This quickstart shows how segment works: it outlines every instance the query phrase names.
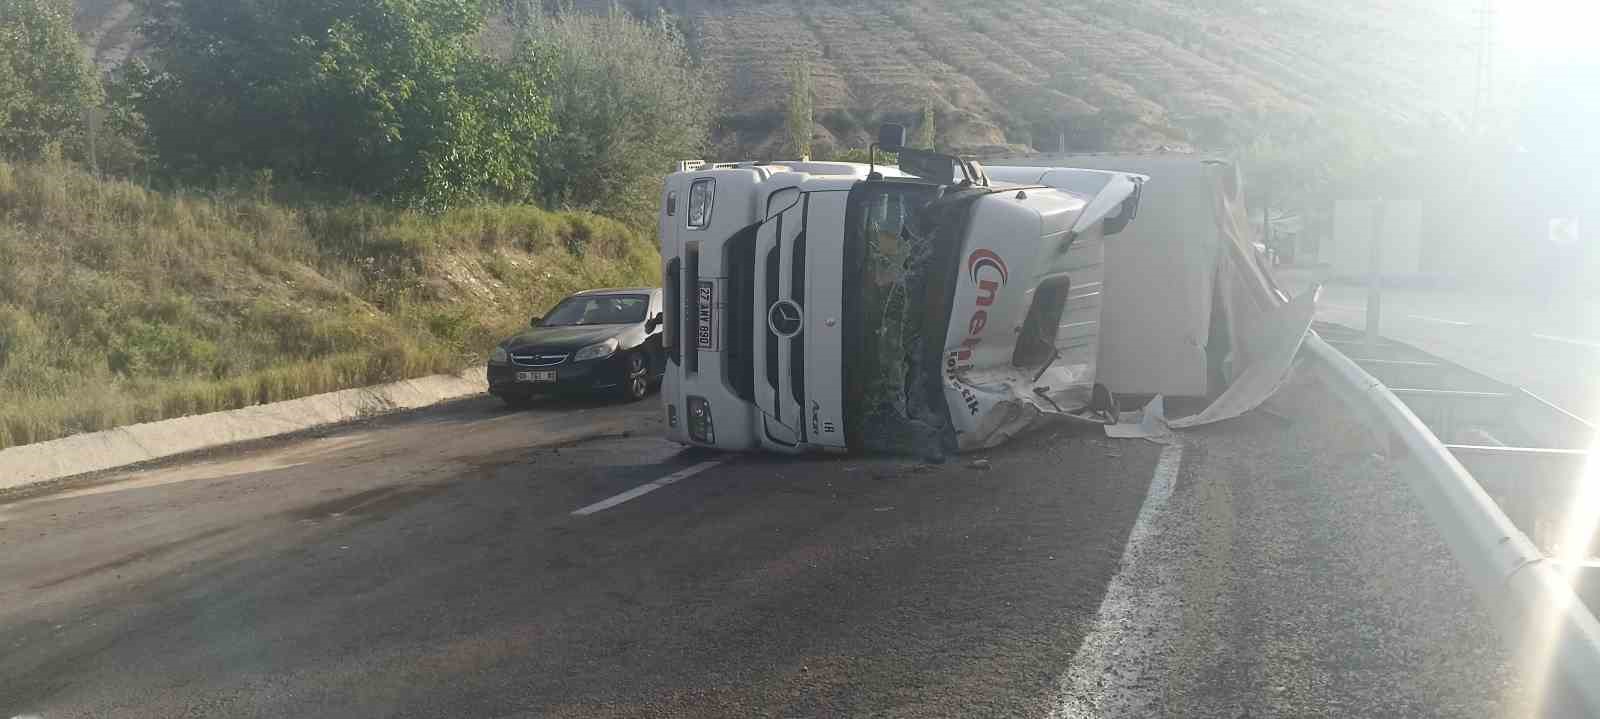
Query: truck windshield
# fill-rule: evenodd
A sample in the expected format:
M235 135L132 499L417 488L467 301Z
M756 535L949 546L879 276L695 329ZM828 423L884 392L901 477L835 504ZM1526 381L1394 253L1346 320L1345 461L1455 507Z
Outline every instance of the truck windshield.
M845 306L847 346L860 349L846 354L846 436L851 447L880 451L911 452L933 451L942 426L942 399L937 393L937 371L925 367L930 356L935 364L943 341L945 298L938 296L946 283L937 281L944 253L935 251L952 229L933 208L943 205L938 187L920 183L887 181L862 183L852 190L846 214L845 253Z

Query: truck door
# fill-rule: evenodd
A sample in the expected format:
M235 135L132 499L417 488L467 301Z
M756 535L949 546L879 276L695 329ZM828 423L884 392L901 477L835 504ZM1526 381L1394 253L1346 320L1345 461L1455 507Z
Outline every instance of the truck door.
M808 193L803 204L806 209L806 229L799 249L805 260L805 270L802 276L805 296L804 315L802 382L798 395L802 398L804 414L803 434L810 445L830 449L845 450L843 386L844 381L843 310L844 275L843 250L848 191L819 191Z

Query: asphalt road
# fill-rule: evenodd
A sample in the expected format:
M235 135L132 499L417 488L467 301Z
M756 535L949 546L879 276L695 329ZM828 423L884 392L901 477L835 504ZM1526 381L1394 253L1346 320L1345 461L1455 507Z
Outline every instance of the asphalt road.
M890 458L731 457L687 452L658 438L658 405L567 404L514 413L483 399L89 480L41 493L0 497L0 717L351 716L743 717L748 716L1517 716L1526 706L1481 611L1404 488L1316 382L1300 381L1266 413L1187 435L1177 447L1049 429L982 456L937 464ZM574 513L648 484L656 489L582 515Z
M1590 421L1600 419L1600 300L1563 292L1544 295L1516 294L1476 290L1393 287L1383 289L1380 301L1382 334L1483 374L1527 389ZM1367 288L1351 284L1327 284L1320 299L1317 319L1357 329L1365 329ZM1316 271L1292 270L1279 272L1279 280L1293 292L1301 291L1319 278Z

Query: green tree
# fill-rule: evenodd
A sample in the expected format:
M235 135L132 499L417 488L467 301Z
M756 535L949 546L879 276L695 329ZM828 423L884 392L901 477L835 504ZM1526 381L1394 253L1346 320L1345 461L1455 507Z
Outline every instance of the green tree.
M415 207L436 208L482 199L522 200L537 194L537 164L533 149L552 130L545 91L550 69L527 56L516 62L498 62L484 56L473 43L485 23L482 0L144 0L144 34L153 47L153 66L161 69L138 95L137 109L144 119L155 154L169 172L190 180L238 171L271 170L275 176L387 198Z
M785 130L787 137L787 150L791 156L797 159L807 157L811 154L811 149L813 126L813 87L810 63L803 59L798 59L791 62L786 69L786 75L789 82L789 93L786 103L786 115Z
M85 146L85 115L100 102L100 88L71 24L73 6L71 0L0 0L0 154L31 159L47 153L52 144L71 155L79 155Z
M929 101L924 104L921 121L917 131L917 136L913 143L913 147L921 149L931 150L935 148L936 138L935 115L932 103Z
M540 194L545 204L594 210L637 221L647 221L654 217L661 178L676 160L697 158L705 151L718 91L706 69L693 62L677 29L663 16L655 22L643 22L620 12L599 16L569 13L534 19L525 26L519 55L553 65L553 79L548 88L556 131L542 136L537 153L541 179Z

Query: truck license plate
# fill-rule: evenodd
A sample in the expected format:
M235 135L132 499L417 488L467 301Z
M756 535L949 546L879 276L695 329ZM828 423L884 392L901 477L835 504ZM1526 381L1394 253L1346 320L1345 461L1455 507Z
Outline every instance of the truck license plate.
M516 380L520 382L552 382L556 381L556 372L552 370L547 371L520 371L516 373Z
M697 330L696 345L698 349L712 351L720 351L718 340L719 336L716 325L717 316L716 307L716 284L711 281L699 281L698 286L696 306L697 320Z

